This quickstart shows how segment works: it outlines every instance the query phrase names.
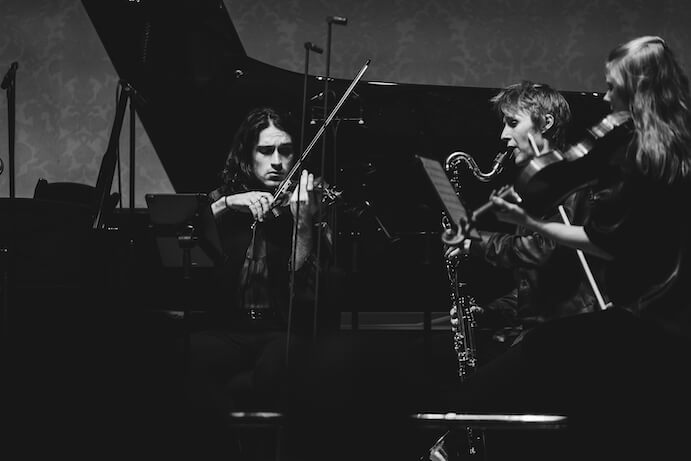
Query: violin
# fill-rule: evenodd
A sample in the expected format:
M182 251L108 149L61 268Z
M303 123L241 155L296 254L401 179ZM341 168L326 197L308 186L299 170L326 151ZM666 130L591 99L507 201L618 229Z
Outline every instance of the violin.
M578 190L591 186L597 182L617 147L629 142L633 133L630 114L626 112L617 112L608 115L586 131L586 135L577 143L570 146L563 152L556 149L537 154L527 163L520 167L514 184L501 189L496 196L518 204L530 214L541 216L554 208L567 197ZM489 201L473 211L467 223L461 223L458 230L463 234L468 235L469 230L474 227L478 218L493 208L493 202ZM445 244L457 244L464 238L447 232L441 237Z
M277 188L273 195L274 201L271 207L271 213L266 216L279 216L281 213L280 209L285 209L290 202L289 200L292 192L299 183L299 174L302 165L307 158L312 149L327 127L331 122L338 111L362 77L372 61L368 59L358 73L323 123L308 145ZM315 179L314 188L321 196L321 203L332 204L340 197L342 192L328 185L320 179Z
M329 184L321 178L314 178L313 189L323 207L328 207L334 205L340 199L343 192L335 186ZM295 189L299 183L299 181L288 180L280 195L275 195L275 199L270 208L271 214L277 217L282 214L283 210L289 209L290 199Z

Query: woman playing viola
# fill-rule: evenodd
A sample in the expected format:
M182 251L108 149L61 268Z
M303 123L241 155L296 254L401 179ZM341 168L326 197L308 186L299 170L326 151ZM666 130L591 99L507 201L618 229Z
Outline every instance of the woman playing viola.
M688 237L689 185L691 181L691 117L689 113L690 100L687 79L664 41L658 37L641 37L612 50L606 66L607 92L605 96L613 112L627 112L631 115L633 130L630 142L612 155L610 173L601 179L601 192L597 195L591 220L583 227L544 222L529 215L519 206L497 197L492 197L499 219L525 226L569 247L577 248L609 261L606 277L607 291L618 306L636 312L650 308L654 296L672 276Z
M691 205L691 102L688 79L664 39L646 35L620 45L610 53L604 70L608 89L605 97L614 112L629 112L631 135L627 142L615 149L599 176L589 219L581 227L540 220L526 212L520 205L495 196L491 198L499 220L523 226L565 246L579 249L604 260L604 291L614 306L606 310L557 320L536 329L520 344L467 380L457 401L458 407L497 411L536 411L565 413L570 419L573 445L564 450L574 456L601 459L631 459L655 453L657 460L685 446L685 430L662 422L691 409L687 366L691 355L691 277L688 269ZM511 391L495 385L506 380L511 383Z

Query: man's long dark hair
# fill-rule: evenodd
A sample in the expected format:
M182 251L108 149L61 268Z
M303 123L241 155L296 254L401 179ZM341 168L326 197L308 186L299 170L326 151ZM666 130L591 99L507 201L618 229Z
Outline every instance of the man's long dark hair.
M257 183L253 169L253 156L261 131L273 124L276 128L289 134L294 144L298 141L293 137L295 132L293 119L290 114L268 107L259 107L251 110L243 121L235 134L232 145L221 174L224 192L246 190Z

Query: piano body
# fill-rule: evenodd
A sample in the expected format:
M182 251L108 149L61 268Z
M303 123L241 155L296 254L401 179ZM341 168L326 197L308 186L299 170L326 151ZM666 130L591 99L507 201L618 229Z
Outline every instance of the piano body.
M368 81L366 73L325 133L327 166L322 175L344 191L342 202L336 205L336 270L342 272L347 295L336 309L346 312L449 312L448 285L439 242L441 207L413 160L416 154L442 161L452 152L460 150L471 154L484 172L503 146L498 138L501 123L491 110L489 100L498 90L491 88L452 87ZM142 2L138 9L126 2L82 1L121 79L135 88L136 96L131 100L176 192L207 192L218 186L217 179L236 127L250 108L262 105L280 106L300 114L303 101L303 75L259 62L246 54L223 2L208 0L189 2ZM100 274L96 299L107 299L113 306L128 306L128 310L174 308L180 297L179 273L162 268L145 209L116 211L102 228L93 230L95 248L86 264L96 268L86 272ZM576 116L571 134L574 141L584 129L597 121L608 111L599 94L565 93ZM485 267L468 269L469 281L480 302L501 293L511 283L508 275ZM480 183L468 171L460 195L469 210L485 202L491 190L509 181L511 168L490 183ZM305 146L321 126L323 79L317 75L308 76L308 103ZM199 308L217 301L209 294L203 274L195 278ZM351 81L337 78L330 83L332 108ZM316 170L322 146L320 139L307 163Z

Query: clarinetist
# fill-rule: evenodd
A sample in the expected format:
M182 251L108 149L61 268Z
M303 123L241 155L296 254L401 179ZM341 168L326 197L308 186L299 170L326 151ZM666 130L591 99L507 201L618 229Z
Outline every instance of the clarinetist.
M514 234L479 230L481 240L465 240L461 247L448 247L445 257L452 258L465 255L487 262L492 266L512 270L516 284L513 290L483 306L476 316L479 327L496 330L495 337L502 343L492 343L492 351L478 351L485 361L521 337L523 332L550 319L592 311L595 303L592 291L586 282L574 250L558 246L553 241L518 225ZM518 168L535 156L529 136L533 138L538 150L563 149L565 142L565 131L571 118L570 106L561 94L549 85L523 81L504 88L490 100L494 109L502 118L503 128L500 138L506 142L509 154ZM586 216L588 192L580 191L568 197L562 204L572 222L582 223ZM555 207L544 216L545 220L562 222Z

